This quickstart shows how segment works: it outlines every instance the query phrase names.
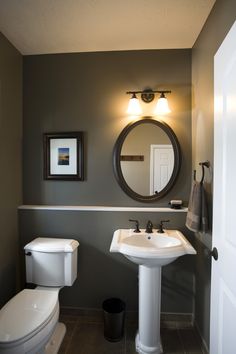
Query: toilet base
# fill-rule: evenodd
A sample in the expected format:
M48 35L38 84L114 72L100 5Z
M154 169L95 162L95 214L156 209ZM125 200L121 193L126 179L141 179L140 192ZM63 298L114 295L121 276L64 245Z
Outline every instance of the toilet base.
M57 354L58 352L65 335L66 331L66 327L64 323L59 322L56 327L50 339L45 348L45 354Z

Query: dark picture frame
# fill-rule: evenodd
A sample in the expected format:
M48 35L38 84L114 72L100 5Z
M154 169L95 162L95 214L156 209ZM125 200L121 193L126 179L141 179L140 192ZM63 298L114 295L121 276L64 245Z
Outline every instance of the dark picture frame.
M44 133L43 138L44 160L44 180L65 180L84 181L84 136L83 132L66 132L64 133Z

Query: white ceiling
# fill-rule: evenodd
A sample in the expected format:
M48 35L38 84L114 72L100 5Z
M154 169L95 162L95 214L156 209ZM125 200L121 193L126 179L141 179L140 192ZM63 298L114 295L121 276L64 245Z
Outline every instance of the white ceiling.
M0 30L23 55L34 54L76 52L101 51L180 48L191 48L202 28L216 0L0 0Z

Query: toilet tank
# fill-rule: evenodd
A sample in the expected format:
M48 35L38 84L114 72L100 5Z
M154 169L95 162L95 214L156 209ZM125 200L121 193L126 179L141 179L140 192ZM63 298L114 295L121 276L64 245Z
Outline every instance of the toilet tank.
M78 241L72 239L44 238L38 237L24 247L25 252L26 270L26 281L29 283L33 283L37 285L53 287L71 286L74 282L77 276L77 252L79 244Z

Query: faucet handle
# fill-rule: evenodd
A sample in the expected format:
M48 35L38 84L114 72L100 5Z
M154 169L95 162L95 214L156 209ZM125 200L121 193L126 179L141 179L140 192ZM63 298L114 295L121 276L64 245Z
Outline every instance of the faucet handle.
M139 233L141 232L139 228L139 221L134 219L129 219L130 222L134 222L135 224L135 230L132 232Z
M164 225L162 224L165 223L170 222L170 220L161 220L160 223L160 224Z
M163 223L170 222L170 220L161 220L159 225L159 229L156 231L159 233L164 233L163 227Z

